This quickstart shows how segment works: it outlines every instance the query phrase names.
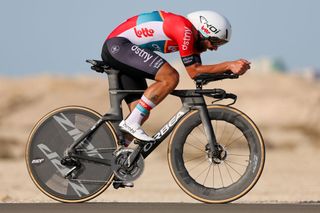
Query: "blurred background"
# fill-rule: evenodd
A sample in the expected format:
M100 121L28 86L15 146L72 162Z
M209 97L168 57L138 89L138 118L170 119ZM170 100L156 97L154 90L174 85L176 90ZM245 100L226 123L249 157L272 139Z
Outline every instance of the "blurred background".
M67 1L57 0L53 1L33 0L26 1L10 0L0 0L0 169L0 202L19 202L52 201L37 190L28 176L24 160L24 151L28 136L34 124L46 113L58 107L66 105L80 105L92 108L102 114L108 110L109 106L107 94L107 77L93 72L85 62L87 58L100 59L100 51L105 38L115 27L128 18L143 12L158 10L164 10L184 15L197 10L214 10L223 14L230 20L233 29L231 42L219 48L217 52L203 53L203 63L208 64L243 58L252 61L252 69L238 80L227 80L209 84L207 88L219 87L238 95L238 101L234 106L249 115L261 129L267 148L267 156L265 170L259 182L249 194L242 198L237 202L316 202L320 200L320 167L318 163L320 159L320 62L318 52L320 48L320 30L318 26L320 2L315 0L254 1L250 0L198 1L135 1L71 0ZM183 193L174 182L167 167L166 158L166 142L164 142L152 156L146 160L145 172L134 189L116 191L110 188L95 201L163 201L192 202L193 200ZM150 134L154 133L179 109L179 100L169 97L155 109L145 127ZM177 53L163 55L181 74L180 88L193 88L194 84L188 77Z

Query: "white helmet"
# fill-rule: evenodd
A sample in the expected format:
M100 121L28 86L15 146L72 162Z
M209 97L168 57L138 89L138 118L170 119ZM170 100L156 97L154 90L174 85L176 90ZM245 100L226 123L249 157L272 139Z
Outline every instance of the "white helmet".
M191 13L187 15L188 20L192 23L195 28L206 38L217 38L226 42L230 40L232 30L231 29L231 25L227 19L223 16L216 12L210 11L197 11Z

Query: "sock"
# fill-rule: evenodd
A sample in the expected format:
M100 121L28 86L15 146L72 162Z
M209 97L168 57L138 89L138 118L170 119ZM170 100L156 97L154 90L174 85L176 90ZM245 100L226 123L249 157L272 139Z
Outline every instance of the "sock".
M137 124L141 125L143 118L149 114L150 110L156 106L156 105L143 95L141 99L139 101L135 108L131 113L126 120L126 123L131 124Z

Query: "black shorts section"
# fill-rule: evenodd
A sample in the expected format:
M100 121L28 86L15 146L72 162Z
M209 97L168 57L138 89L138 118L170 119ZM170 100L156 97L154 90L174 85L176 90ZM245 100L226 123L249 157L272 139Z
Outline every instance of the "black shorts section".
M116 37L106 40L102 50L102 59L108 62L113 68L117 69L126 74L136 76L140 76L144 78L154 79L155 75L161 67L161 66L167 62L161 57L154 52L148 49L140 47L132 43L128 39L121 37Z
M154 80L156 74L162 66L166 61L161 57L151 50L139 47L130 42L128 39L121 37L115 37L105 41L102 51L101 58L106 62L115 69L120 70L119 82L122 89L129 90L144 90L148 88L145 78ZM130 94L125 97L126 103L130 103L141 98L141 95L137 94Z

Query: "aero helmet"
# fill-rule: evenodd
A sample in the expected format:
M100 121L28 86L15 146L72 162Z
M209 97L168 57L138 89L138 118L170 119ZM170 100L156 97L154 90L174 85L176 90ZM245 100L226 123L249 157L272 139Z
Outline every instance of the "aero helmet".
M230 22L223 16L216 12L210 11L197 11L189 14L187 16L188 19L193 25L204 37L205 38L214 38L219 39L225 41L225 43L229 41L232 33L231 26Z

